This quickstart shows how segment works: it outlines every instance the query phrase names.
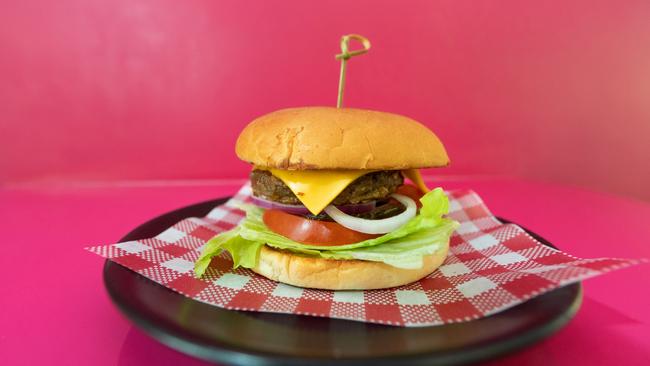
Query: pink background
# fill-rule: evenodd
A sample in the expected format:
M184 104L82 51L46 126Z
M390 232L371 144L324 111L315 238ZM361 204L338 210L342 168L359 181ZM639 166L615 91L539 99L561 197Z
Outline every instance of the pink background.
M108 299L101 280L102 259L82 250L86 246L113 242L144 221L175 208L234 193L250 169L234 157L233 144L240 129L255 116L289 106L335 104L339 65L334 59L341 34L356 32L367 36L374 45L369 54L351 60L345 101L348 106L378 109L409 115L432 127L444 141L452 159L452 167L438 171L429 184L476 190L495 213L536 231L567 252L579 256L650 257L650 168L650 2L646 0L502 1L332 1L100 0L0 1L0 365L68 364L73 365L198 365L202 363L158 344L127 322ZM554 337L492 365L647 364L650 359L649 265L642 265L586 281L584 304L574 320Z
M10 185L51 181L220 178L244 177L249 167L235 159L233 143L242 127L256 116L289 106L335 104L339 65L334 59L341 34L355 32L365 35L374 43L370 53L350 61L346 105L401 113L422 121L437 132L449 150L453 166L438 174L510 175L589 187L650 200L650 143L650 1L413 1L400 3L387 1L269 1L79 0L42 1L0 1L0 181ZM191 151L196 158L193 164L181 163L180 156Z

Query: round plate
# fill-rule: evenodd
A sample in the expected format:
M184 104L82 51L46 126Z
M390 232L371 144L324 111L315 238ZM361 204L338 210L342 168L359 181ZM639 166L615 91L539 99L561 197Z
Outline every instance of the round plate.
M316 317L226 310L190 299L164 287L114 262L106 261L104 268L104 283L112 300L121 311L140 328L159 341L181 352L210 361L241 365L326 365L335 360L340 364L405 365L456 365L495 357L521 348L552 334L569 321L579 308L582 296L581 284L575 284L554 290L500 313L478 320L434 327L406 328ZM227 197L186 207L167 213L138 227L124 237L121 241L135 240L155 236L178 221L191 216L205 216L213 207L225 203ZM527 230L535 238L546 245L552 246L549 242Z

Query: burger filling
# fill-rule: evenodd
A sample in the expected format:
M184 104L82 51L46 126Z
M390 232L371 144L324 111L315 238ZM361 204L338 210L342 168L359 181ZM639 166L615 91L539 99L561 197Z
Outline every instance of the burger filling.
M286 176L287 172L280 172L273 170L254 169L250 175L253 194L256 202L266 210L263 215L264 224L273 232L303 244L342 245L366 240L391 231L404 224L416 215L417 207L416 201L423 195L415 186L405 186L402 172L398 170L372 171L368 172L334 171L325 174L317 171L289 173L294 175L309 174L318 174L321 179L308 186L301 187L294 184L297 180L300 184L307 180L315 181L304 176ZM316 198L316 202L324 205L322 210L316 210L303 204L307 195ZM328 186L327 181L348 180L343 184L335 183L339 190L334 192L330 189L318 190L323 186Z
M400 202L390 198L391 194L395 193L399 187L403 187L404 179L399 171L375 171L362 176L355 180L333 199L331 205L342 206L349 214L366 219L382 219L398 215L406 209ZM283 181L268 171L255 169L250 174L252 188L254 196L270 201L288 205L302 205L300 200ZM301 214L309 219L332 221L327 212L323 211L315 215L307 212Z
M247 215L231 230L220 233L208 241L195 265L194 274L200 278L207 270L212 258L221 255L225 250L232 258L234 267L256 268L261 251L264 246L311 258L339 260L358 260L382 263L398 268L409 269L422 268L426 256L434 254L447 247L450 236L459 223L445 217L450 203L441 187L425 193L415 186L403 183L400 173L419 186L416 176L409 176L408 171L386 171L364 172L339 171L321 172L308 171L292 173L285 171L270 171L255 170L251 175L255 205L235 202ZM344 212L350 205L354 206L352 211ZM360 209L370 207L367 212Z

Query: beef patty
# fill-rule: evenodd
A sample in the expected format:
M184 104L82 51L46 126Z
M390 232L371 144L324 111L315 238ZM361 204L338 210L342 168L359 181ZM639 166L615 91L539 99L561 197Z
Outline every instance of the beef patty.
M386 198L396 190L399 186L403 184L403 178L400 171L394 170L392 171L380 171L369 173L358 178L347 187L334 199L333 204L338 205L362 203ZM291 190L278 178L272 175L269 171L261 170L253 170L250 175L252 186L253 194L258 197L286 204L302 204Z

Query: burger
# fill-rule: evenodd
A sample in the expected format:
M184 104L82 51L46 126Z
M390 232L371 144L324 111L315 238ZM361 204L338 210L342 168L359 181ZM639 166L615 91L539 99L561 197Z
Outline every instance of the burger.
M395 287L416 281L432 273L443 263L448 251L450 235L459 224L443 216L448 212L448 200L442 188L431 190L424 184L418 169L447 166L449 162L444 146L433 132L415 120L397 114L350 108L304 107L280 110L257 118L245 127L236 141L236 155L253 166L250 174L251 204L240 205L247 215L235 228L214 237L206 244L195 266L195 275L202 276L208 268L212 258L226 251L232 258L234 268L242 266L272 280L300 287L339 290L357 290Z

